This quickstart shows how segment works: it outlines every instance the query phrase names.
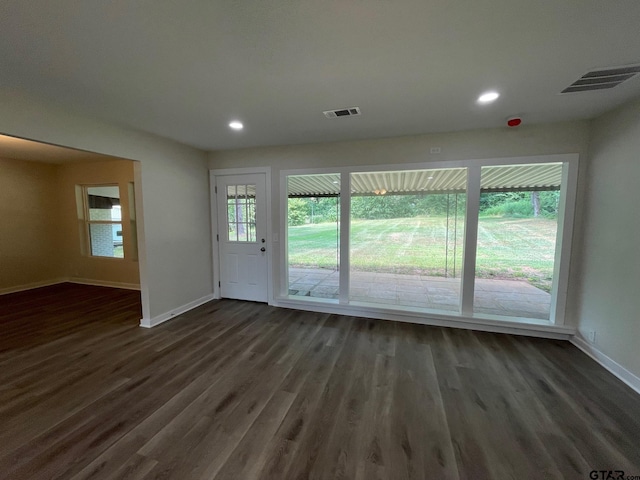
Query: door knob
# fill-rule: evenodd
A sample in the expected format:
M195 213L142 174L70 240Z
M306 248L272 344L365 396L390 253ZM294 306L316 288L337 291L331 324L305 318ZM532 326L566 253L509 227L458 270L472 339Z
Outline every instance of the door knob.
M264 248L263 246L260 250L261 252L265 252L266 250L265 246Z

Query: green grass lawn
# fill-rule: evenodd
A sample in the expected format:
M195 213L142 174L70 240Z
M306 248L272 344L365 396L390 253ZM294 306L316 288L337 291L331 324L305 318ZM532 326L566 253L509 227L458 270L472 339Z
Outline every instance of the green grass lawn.
M447 222L446 217L417 217L380 220L353 220L351 224L351 266L354 271L366 271L443 276L454 276L453 268L455 263L455 276L460 276L464 230L463 220L458 221L456 239L453 234L454 224L449 220L448 252L446 232ZM520 278L548 291L550 291L555 249L557 220L541 218L512 218L480 217L476 272L479 278ZM332 223L289 227L289 266L313 268L335 268L337 263L337 238L336 225Z

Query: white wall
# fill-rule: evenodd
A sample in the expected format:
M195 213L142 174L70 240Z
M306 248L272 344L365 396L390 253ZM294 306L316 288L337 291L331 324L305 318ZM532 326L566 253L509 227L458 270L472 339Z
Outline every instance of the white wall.
M143 309L144 318L151 319L211 294L213 290L211 269L210 214L206 154L198 150L160 137L94 120L66 109L61 106L6 89L0 91L0 133L38 141L141 161L141 198L136 199L143 205L144 216L137 219L145 237L139 237Z
M475 159L500 158L569 153L578 153L582 159L587 154L589 125L586 121L527 126L514 129L503 128L358 141L295 146L271 147L213 152L209 153L209 168L214 169L261 166L272 166L272 224L273 232L280 232L280 218L279 195L281 170L302 168L396 164L430 162L440 162ZM280 285L280 266L279 245L273 245L274 286ZM576 303L571 296L576 293L571 287L574 283L574 269L570 268L569 308ZM578 204L574 229L580 231L581 208ZM579 196L584 182L584 170L581 166L579 173ZM441 154L430 154L430 147L441 147ZM580 243L578 236L573 243Z
M595 348L636 376L640 377L640 129L640 99L593 121L589 151L586 205L584 212L584 243L582 251L579 281L580 294L577 299L575 322L582 338L588 339L588 331L596 331Z
M256 148L213 152L209 154L209 168L227 168L270 165L277 171L284 169L340 166L430 162L568 153L585 153L588 141L588 122L567 122L542 125L524 126L517 129L501 128L356 141L275 147ZM429 154L430 147L441 147L441 154Z

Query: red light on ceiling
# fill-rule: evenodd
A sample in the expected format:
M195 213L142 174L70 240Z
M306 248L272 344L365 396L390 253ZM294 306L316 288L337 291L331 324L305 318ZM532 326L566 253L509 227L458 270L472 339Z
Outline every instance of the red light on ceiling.
M522 122L522 119L519 117L511 117L507 119L507 126L510 127L515 127L519 126Z

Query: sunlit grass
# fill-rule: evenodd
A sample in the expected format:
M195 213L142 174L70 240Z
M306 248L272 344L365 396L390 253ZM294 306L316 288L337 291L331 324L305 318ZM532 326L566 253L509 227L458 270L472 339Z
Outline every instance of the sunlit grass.
M456 232L454 222L449 219L449 236L447 240L447 217L436 216L379 220L355 220L351 221L350 250L351 267L355 271L365 271L446 276L460 276L463 254L464 223L462 219L458 219ZM480 217L476 271L479 278L521 278L549 292L553 270L557 221L544 218L510 218ZM336 268L338 261L338 234L335 223L289 227L289 265L296 267L319 268Z

